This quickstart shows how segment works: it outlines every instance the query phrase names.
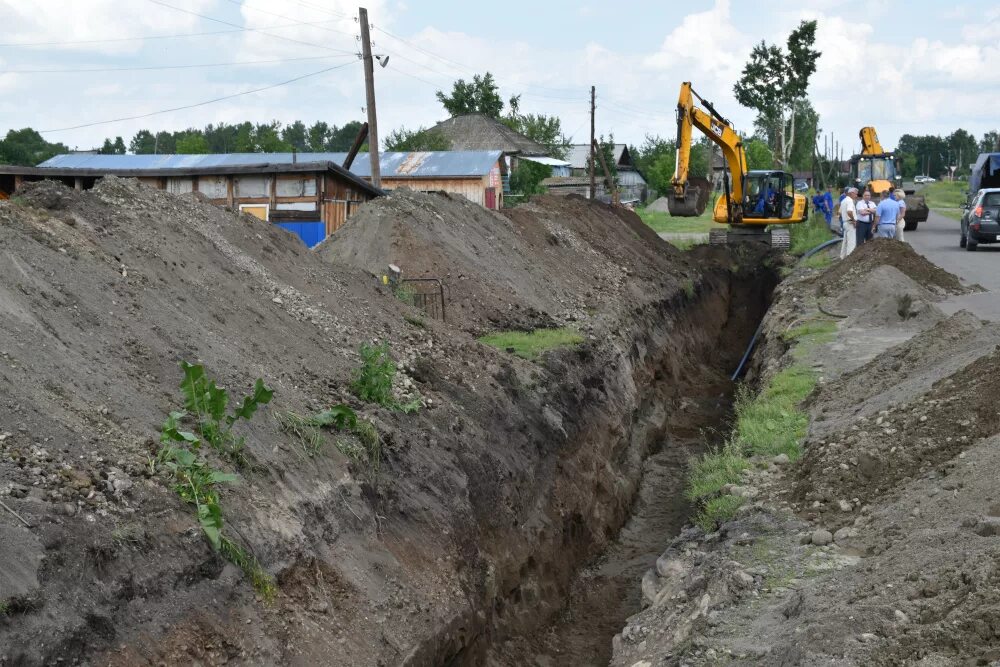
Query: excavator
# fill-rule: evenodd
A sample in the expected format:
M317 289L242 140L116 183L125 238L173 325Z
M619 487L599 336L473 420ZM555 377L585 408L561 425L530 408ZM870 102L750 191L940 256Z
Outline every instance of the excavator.
M885 151L879 140L874 127L866 126L859 131L862 148L861 153L851 157L850 164L852 182L861 191L868 188L876 198L882 191L902 188L902 176L898 160L891 151ZM916 230L919 223L927 220L929 211L924 196L917 194L912 190L904 190L906 210L904 221L906 231Z
M709 242L716 245L748 240L764 241L774 247L785 248L791 246L788 225L805 221L809 212L806 196L794 192L793 174L778 170L749 170L742 140L730 123L713 106L694 91L689 81L681 84L677 109L677 136L676 163L671 192L667 194L669 212L672 216L689 217L701 215L707 203L709 182L689 177L692 130L697 128L722 149L727 172L723 180L724 194L714 203L713 220L729 227L710 231ZM695 104L696 99L704 109Z

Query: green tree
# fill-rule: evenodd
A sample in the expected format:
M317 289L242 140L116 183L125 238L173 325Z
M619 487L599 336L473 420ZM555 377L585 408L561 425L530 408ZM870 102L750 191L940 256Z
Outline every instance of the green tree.
M178 154L206 154L210 152L209 145L207 140L203 133L199 130L193 129L181 134L177 139L175 146Z
M330 130L327 141L325 150L333 152L340 152L349 151L357 137L362 127L363 123L359 121L351 121L340 127L335 126Z
M307 131L305 124L301 120L297 120L292 123L284 127L281 131L281 140L292 147L296 152L305 152L309 150Z
M113 142L109 139L106 138L101 148L98 152L101 154L115 154L122 155L126 153L126 147L122 138L123 137L117 136Z
M408 152L413 151L446 151L451 149L450 141L439 132L432 129L420 128L416 130L408 130L404 126L394 130L387 135L383 143L386 151Z
M451 95L446 95L441 91L437 91L436 96L451 116L473 113L480 113L496 119L500 119L504 105L499 93L499 89L491 72L486 72L484 76L475 75L470 83L461 78L453 84Z
M966 174L970 173L969 164L974 163L979 151L979 146L973 135L963 129L959 128L944 139L948 147L948 153L951 165L957 165L956 174Z
M982 140L979 143L979 151L984 153L1000 151L1000 132L996 131L991 131L984 133Z
M816 62L821 54L814 48L817 21L803 21L787 38L787 51L763 41L754 47L740 77L734 87L735 96L740 104L758 112L758 125L769 128L768 136L775 138L773 146L777 160L783 167L788 168L795 143L797 113L807 98L809 81L816 68Z
M0 163L24 166L35 166L56 155L70 152L68 147L61 143L48 143L36 130L29 128L24 128L20 130L9 130L4 139L0 141Z
M562 134L560 117L541 114L520 114L518 108L518 97L511 98L511 106L510 113L502 119L503 123L512 129L546 148L550 156L561 159L565 158L569 150L570 140Z
M205 127L203 133L207 143L209 153L229 153L234 151L236 143L237 127L223 122L218 125L209 124Z
M129 151L134 154L153 154L155 149L155 136L148 130L143 129L138 131L131 140L129 146Z
M154 152L158 154L172 154L176 153L176 137L173 133L169 133L164 131L161 131L156 134L154 144L155 150Z
M510 178L511 191L518 194L527 195L543 194L547 189L541 185L543 180L552 176L552 168L529 160L518 160L517 168L513 172Z
M747 160L747 168L752 170L757 169L770 169L774 167L774 156L766 141L756 138L752 138L743 142Z

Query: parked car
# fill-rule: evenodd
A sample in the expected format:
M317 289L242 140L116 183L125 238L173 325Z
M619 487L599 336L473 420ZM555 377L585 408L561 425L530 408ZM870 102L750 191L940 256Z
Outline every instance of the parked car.
M807 181L803 179L796 179L794 182L794 189L799 192L807 192L809 189L809 185Z
M960 247L964 247L968 251L975 251L980 243L995 243L1000 242L1000 188L987 188L978 191L972 199L971 203L963 206L965 210L960 223Z

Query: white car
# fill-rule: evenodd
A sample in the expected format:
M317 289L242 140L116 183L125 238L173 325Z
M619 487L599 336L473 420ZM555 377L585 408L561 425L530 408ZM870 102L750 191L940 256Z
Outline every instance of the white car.
M913 178L914 183L918 184L931 183L936 181L936 179L932 177L924 175L918 175Z

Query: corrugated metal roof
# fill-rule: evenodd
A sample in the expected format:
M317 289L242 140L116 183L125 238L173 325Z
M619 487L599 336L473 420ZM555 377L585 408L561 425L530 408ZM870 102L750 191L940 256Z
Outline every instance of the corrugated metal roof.
M245 153L190 155L122 155L66 154L56 156L40 164L41 168L116 170L153 169L176 169L180 171L205 167L243 166L254 164L291 164L294 158L297 162L318 162L329 161L341 165L348 154L339 153ZM503 154L499 150L487 151L387 152L379 154L382 178L473 177L487 175ZM365 178L370 176L370 163L367 153L359 153L349 170L356 176Z

